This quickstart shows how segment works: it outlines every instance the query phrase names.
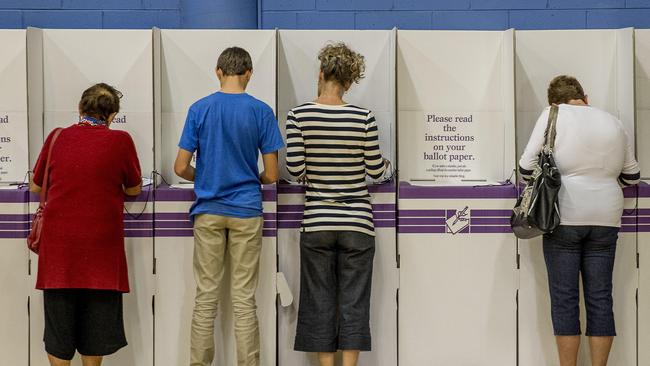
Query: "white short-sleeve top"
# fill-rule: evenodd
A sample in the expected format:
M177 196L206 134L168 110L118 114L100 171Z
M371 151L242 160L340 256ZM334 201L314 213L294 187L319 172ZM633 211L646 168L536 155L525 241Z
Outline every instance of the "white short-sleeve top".
M561 225L578 226L582 225L620 227L624 199L621 187L638 183L640 176L639 166L634 156L634 146L623 125L617 118L606 112L590 106L560 104L558 113L554 154L561 177L562 186L559 195ZM519 162L520 173L525 177L532 173L543 145L550 107L546 107L538 119L530 139Z

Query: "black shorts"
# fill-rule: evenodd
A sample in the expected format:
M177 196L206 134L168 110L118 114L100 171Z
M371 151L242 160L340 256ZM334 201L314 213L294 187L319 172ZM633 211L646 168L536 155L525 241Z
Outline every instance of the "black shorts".
M81 289L52 289L43 291L44 295L45 328L44 337L45 348L47 353L60 359L71 360L77 350L81 355L92 356L104 356L114 353L121 348L127 345L123 324L122 293L114 291Z

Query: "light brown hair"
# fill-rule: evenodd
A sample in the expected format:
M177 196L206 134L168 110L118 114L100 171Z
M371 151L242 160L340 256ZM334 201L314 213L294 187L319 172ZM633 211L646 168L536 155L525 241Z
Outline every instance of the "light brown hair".
M244 75L247 71L251 71L253 67L250 54L242 48L238 47L230 47L223 51L220 55L217 62L217 69L222 71L224 76Z
M550 82L547 92L549 105L554 104L560 104L567 103L571 100L585 100L586 96L583 88L576 78L568 75L561 75L556 77Z
M318 58L321 64L320 69L323 75L325 81L336 81L346 88L353 83L357 83L364 77L365 67L365 61L364 56L350 49L345 43L340 42L338 43L331 43L322 48L319 53Z
M120 108L120 100L123 94L110 85L103 83L98 83L85 90L82 95L79 105L79 109L81 114L106 121L111 114L119 112Z

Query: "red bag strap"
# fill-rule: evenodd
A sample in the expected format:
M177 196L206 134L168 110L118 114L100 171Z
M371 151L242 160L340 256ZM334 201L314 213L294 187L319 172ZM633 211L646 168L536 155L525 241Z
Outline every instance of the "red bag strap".
M49 178L50 162L53 146L56 140L59 136L63 129L58 127L55 131L50 142L46 162L44 174L42 191L40 195L40 206L44 205L47 200L47 195L49 182Z

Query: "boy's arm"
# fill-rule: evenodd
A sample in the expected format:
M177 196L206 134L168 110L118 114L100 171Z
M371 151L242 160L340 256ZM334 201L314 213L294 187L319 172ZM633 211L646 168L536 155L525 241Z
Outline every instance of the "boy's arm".
M260 180L262 184L272 184L278 181L279 177L278 159L278 155L277 151L270 153L262 155L264 170L260 175Z
M174 170L177 175L182 178L188 181L194 181L195 177L195 168L190 165L192 159L193 153L182 148L179 149L176 160L174 166Z

